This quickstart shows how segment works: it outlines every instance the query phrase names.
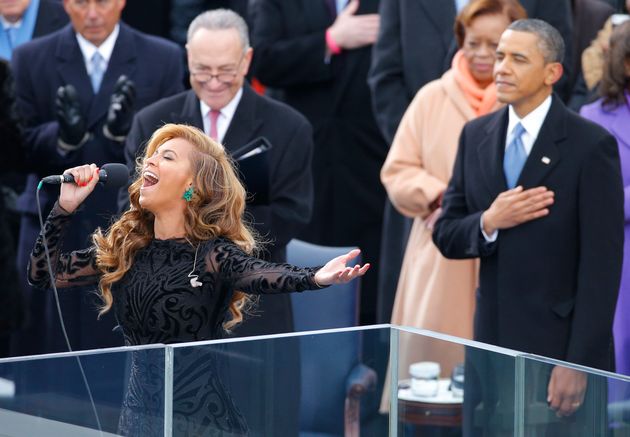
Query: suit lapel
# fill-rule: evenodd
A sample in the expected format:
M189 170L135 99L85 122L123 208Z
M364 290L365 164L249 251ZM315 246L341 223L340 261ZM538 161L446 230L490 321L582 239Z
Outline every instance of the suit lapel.
M492 115L484 130L484 135L477 147L477 152L482 175L486 184L494 197L508 188L503 170L503 163L508 116L507 106Z
M120 30L100 88L93 101L88 116L88 126L91 127L99 121L107 112L110 102L110 98L117 80L123 74L130 78L133 78L136 66L136 58L137 54L134 40L130 30L122 21L120 24Z
M561 154L557 144L567 137L566 126L566 110L555 95L550 108L528 158L519 177L518 184L526 188L532 188L540 185L551 170L557 165L561 158Z
M60 2L43 0L40 3L37 15L35 26L33 33L33 38L47 35L61 28L68 23L68 17L63 8Z
M61 78L61 82L65 85L70 84L74 86L77 92L82 111L87 112L91 106L93 95L91 83L86 70L84 59L76 39L75 33L72 27L69 25L64 28L58 42L55 55L58 60L57 66L57 70Z
M263 121L256 116L256 96L254 91L246 83L243 87L243 94L232 119L223 141L225 147L230 152L246 144L256 135L262 125Z
M203 123L200 106L200 102L193 90L187 91L187 95L181 112L172 112L169 118L174 123L187 124L203 130Z

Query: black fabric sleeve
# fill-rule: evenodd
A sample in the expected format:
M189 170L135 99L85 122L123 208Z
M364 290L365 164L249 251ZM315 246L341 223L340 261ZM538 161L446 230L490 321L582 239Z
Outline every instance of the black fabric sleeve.
M206 256L206 274L218 275L230 284L232 288L249 294L270 294L294 292L322 288L314 281L314 276L319 268L302 268L287 264L280 264L267 262L249 255L244 252L230 240L222 238L217 240Z
M31 253L28 268L28 280L31 285L40 288L51 288L50 279L43 240L45 236L49 252L56 287L63 288L99 283L99 272L96 266L96 252L94 247L69 253L60 253L64 232L72 216L66 213L56 202L48 217Z
M452 259L463 259L489 256L495 252L497 244L486 242L481 231L480 221L483 211L470 212L466 200L465 178L466 134L466 126L461 135L452 177L443 198L441 215L434 227L433 240L444 257Z

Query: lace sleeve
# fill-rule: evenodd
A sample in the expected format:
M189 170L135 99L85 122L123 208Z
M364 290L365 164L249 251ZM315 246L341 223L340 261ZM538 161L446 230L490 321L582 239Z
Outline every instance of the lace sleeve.
M98 283L99 274L96 264L95 247L69 253L59 253L64 231L71 217L56 202L44 225L44 233L39 235L30 256L28 268L28 279L30 284L39 288L50 288L50 279L43 241L44 234L47 242L52 266L55 277L55 285L59 288L63 288Z
M319 267L311 268L302 268L287 264L277 264L264 261L246 254L238 246L226 239L219 239L207 254L206 259L206 267L208 272L217 274L225 280L229 282L234 289L250 294L268 294L294 292L322 288L315 283L314 276Z

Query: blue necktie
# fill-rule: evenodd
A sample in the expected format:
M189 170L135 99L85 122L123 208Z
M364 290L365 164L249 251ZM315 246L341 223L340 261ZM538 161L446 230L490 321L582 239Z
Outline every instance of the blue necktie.
M5 29L11 50L15 47L15 36L16 28L12 27L9 27Z
M90 61L91 65L91 72L90 77L93 90L95 94L98 93L104 74L105 70L105 61L101 54L97 51L95 52Z
M511 189L515 187L527 157L522 138L523 133L526 132L521 123L518 123L513 130L513 138L505 151L504 162L503 166L508 188Z

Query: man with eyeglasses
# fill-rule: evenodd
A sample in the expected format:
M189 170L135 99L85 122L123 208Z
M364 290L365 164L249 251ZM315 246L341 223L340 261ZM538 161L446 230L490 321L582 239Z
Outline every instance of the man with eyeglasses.
M69 25L47 36L24 44L13 51L12 66L14 71L18 112L25 121L24 141L27 149L30 175L24 192L17 203L22 215L18 254L18 269L25 272L30 250L39 232L35 194L38 181L45 175L62 173L64 169L84 163L95 163L100 166L110 162L124 162L124 142L135 111L164 97L177 93L183 89L183 54L179 46L169 41L141 33L119 21L126 0L63 0L63 6L71 21ZM61 294L61 307L72 347L77 350L123 345L122 335L112 329L117 325L113 317L97 318L98 299L91 293L74 292ZM30 293L26 296L30 301L29 326L15 338L13 353L17 355L67 351L51 294ZM96 190L81 212L74 215L65 250L82 249L89 243L88 237L98 226L106 228L112 216L117 213L117 190ZM44 187L39 193L45 217L58 195L58 188Z
M260 137L266 137L272 146L269 152L269 203L262 205L248 204L247 211L252 217L252 223L261 236L271 242L266 247L268 259L278 262L286 261L286 245L310 219L312 207L312 178L311 174L312 130L307 120L299 113L286 105L257 94L245 81L253 53L249 44L247 25L241 16L230 10L218 9L202 13L193 20L188 29L186 49L192 89L155 103L137 113L127 139L125 152L129 169L134 171L136 157L143 154L142 147L157 127L167 123L184 123L203 129L206 134L223 144L229 153ZM236 331L236 335L258 335L292 331L293 327L289 295L262 296L256 310L258 316L247 319ZM123 188L120 198L122 207L126 207L128 196Z

